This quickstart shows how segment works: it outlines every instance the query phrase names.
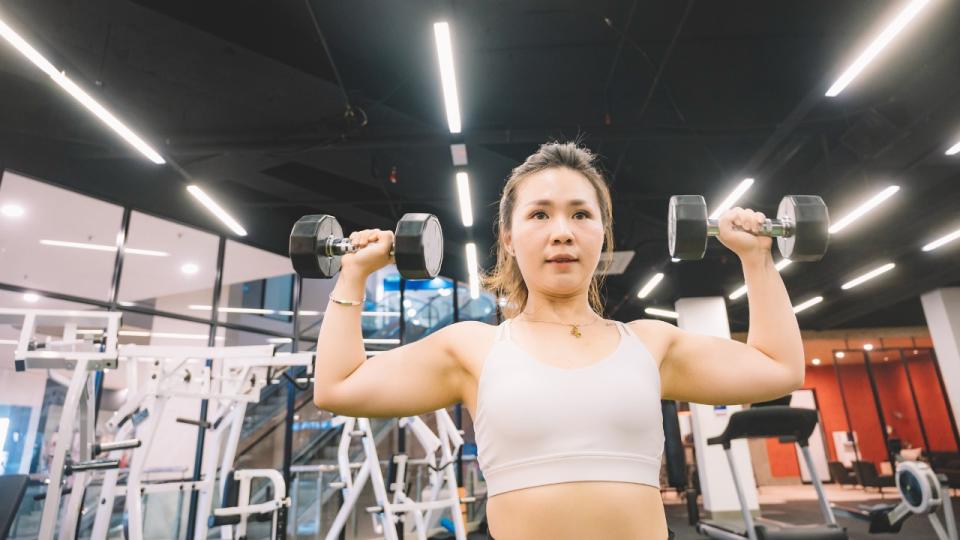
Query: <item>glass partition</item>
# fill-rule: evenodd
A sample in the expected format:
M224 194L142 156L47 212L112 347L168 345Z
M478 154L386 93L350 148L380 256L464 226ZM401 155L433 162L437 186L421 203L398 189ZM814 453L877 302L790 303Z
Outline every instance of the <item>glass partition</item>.
M918 402L918 406L926 434L928 446L925 453L958 453L957 436L957 428L952 418L948 401L945 395L936 359L932 349L906 349L897 352L905 367Z
M105 301L109 299L117 247L117 239L121 226L123 211L122 207L22 176L5 170L0 184L0 282L43 291L48 291Z
M850 429L853 434L859 461L868 462L874 466L878 473L889 467L886 445L875 402L872 398L873 393L863 351L858 351L837 352L844 357L834 359L838 365L839 380L850 419Z
M141 306L167 312L209 319L215 281L219 240L217 236L197 229L134 211L131 216L120 283L119 303L123 306Z
M288 334L292 334L292 324L295 276L289 258L232 241L227 241L226 246L219 314L219 321L226 322Z

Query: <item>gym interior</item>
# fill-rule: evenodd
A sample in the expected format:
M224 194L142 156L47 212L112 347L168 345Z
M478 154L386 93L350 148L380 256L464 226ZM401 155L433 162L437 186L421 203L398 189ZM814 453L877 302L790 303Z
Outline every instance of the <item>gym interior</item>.
M946 0L812 1L397 2L91 0L84 2L10 0L0 5L0 523L0 539L384 538L489 538L486 482L472 417L461 403L419 416L362 418L337 414L314 405L314 377L331 345L318 338L331 299L356 230L395 231L394 263L367 276L359 319L365 356L372 358L464 321L501 325L508 300L485 287L483 277L496 263L496 213L506 177L543 143L572 141L595 152L612 195L615 245L600 260L605 318L623 322L656 319L688 332L749 343L752 320L741 261L716 238L724 211L738 207L765 213L772 251L802 335L805 371L801 387L774 401L712 405L663 399L660 409L664 438L659 487L671 538L890 538L957 540L960 464L960 4Z

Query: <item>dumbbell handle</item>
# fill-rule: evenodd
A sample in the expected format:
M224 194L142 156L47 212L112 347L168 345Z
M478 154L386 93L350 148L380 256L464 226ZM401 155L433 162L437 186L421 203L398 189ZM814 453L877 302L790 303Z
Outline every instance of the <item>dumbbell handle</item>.
M339 238L332 236L319 240L320 247L319 254L328 257L341 256L358 251L357 246L353 245L349 238ZM392 246L390 253L391 260L394 256L394 251Z
M758 234L759 236L780 237L790 237L794 235L796 229L793 221L789 219L766 219L762 225ZM707 236L719 236L719 219L707 219Z

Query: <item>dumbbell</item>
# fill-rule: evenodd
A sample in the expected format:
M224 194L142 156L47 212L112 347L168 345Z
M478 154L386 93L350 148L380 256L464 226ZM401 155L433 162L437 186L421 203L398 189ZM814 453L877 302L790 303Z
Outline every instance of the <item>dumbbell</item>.
M767 219L761 227L759 235L777 238L778 247L783 257L795 261L819 261L826 252L829 241L829 217L826 205L819 196L807 195L791 195L783 198L778 206L777 219ZM708 219L705 199L699 195L677 195L670 198L668 216L668 244L671 257L683 260L699 260L705 255L708 237L719 235L719 220Z
M302 216L293 226L289 241L289 254L296 273L305 278L331 278L340 271L340 260L343 255L356 252L357 248L343 234L340 224L333 216L318 214ZM426 279L435 277L439 272L443 257L443 241L441 225L435 215L423 213L407 213L398 222L394 235L394 243L391 252L400 273L405 279Z

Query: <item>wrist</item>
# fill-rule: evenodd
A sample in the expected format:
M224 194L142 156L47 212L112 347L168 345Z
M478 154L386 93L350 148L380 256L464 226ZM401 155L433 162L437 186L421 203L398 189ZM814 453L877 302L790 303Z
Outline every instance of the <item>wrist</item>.
M758 250L744 254L738 254L744 269L759 270L774 267L772 253L770 250Z

